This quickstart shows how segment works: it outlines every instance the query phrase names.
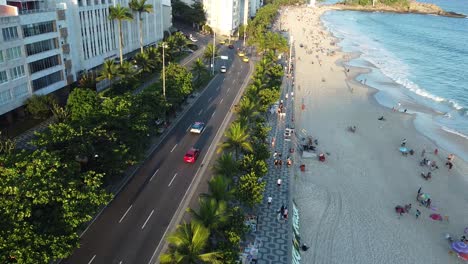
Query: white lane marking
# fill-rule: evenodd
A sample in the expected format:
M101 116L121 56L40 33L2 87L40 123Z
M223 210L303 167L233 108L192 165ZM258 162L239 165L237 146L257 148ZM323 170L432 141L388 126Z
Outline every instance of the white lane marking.
M173 177L168 186L169 188L176 177L177 175L177 174L176 172Z
M157 169L150 179L150 183L151 182L154 176L158 173L159 169Z
M208 101L209 103L212 99L212 97L209 97Z
M198 115L202 115L201 114L203 111L203 109L201 109L198 114Z
M212 118L214 116L215 112L216 111L214 111L211 116Z
M230 90L230 86L227 90L228 93Z
M220 104L223 102L224 98L223 97L220 101Z
M186 131L190 131L188 130L190 129L192 125L189 125Z
M119 221L119 223L121 223L125 217L132 207L134 205L130 205L130 206L126 211Z
M171 154L177 146L179 144L175 144L171 151L170 150Z
M141 229L145 229L144 228L151 217L154 212L154 209L153 209L148 217L141 228Z
M119 264L122 264L124 262L120 261Z
M90 260L88 263L89 264L91 264L95 258L96 256L95 254Z

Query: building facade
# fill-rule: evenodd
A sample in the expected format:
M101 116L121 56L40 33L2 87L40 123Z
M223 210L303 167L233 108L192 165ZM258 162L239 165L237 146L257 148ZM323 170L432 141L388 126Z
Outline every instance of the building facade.
M118 58L119 51L117 22L109 19L109 7L118 4L127 7L129 0L0 0L0 29L2 33L0 37L1 42L0 49L0 114L10 119L13 110L17 109L23 105L26 99L35 94L49 94L77 81L85 72L98 69L106 59ZM142 13L143 29L143 42L145 46L155 44L163 38L163 31L172 26L172 15L163 13L171 12L170 0L148 0L147 3L153 5L153 13ZM129 55L140 48L139 37L138 14L134 12L134 20L123 22L124 53Z
M234 34L238 30L239 26L248 23L248 19L254 17L257 11L263 4L263 0L203 0L203 4L207 19L207 24L215 31L219 34L229 36Z

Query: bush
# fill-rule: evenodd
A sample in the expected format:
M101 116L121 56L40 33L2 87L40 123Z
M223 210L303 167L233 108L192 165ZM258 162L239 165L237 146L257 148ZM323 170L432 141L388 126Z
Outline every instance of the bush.
M28 98L25 104L26 104L26 111L32 115L34 119L44 119L48 118L51 114L52 113L51 111L54 104L57 104L57 99L54 95L50 94L48 95L33 95L32 97Z

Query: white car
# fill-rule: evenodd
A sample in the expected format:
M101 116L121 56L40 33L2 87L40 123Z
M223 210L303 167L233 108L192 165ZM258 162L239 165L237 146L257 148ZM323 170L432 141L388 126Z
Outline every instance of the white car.
M192 133L201 134L203 131L205 127L205 124L202 122L196 122L191 126L190 131Z
M189 39L193 42L197 42L198 40L190 34Z
M226 73L227 69L226 66L221 66L220 69L221 74L222 73Z

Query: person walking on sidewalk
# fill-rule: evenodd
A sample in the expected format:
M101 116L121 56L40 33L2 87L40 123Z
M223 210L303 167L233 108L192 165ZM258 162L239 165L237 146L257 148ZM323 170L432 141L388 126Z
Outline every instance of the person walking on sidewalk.
M277 182L278 190L280 189L282 181L281 178L278 178Z
M272 197L270 196L267 198L268 208L270 208L272 201Z

